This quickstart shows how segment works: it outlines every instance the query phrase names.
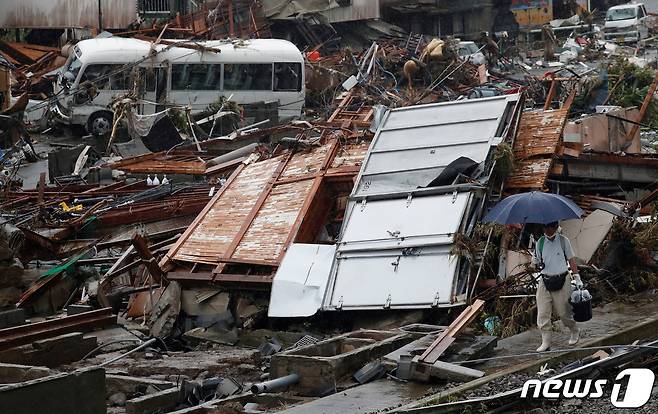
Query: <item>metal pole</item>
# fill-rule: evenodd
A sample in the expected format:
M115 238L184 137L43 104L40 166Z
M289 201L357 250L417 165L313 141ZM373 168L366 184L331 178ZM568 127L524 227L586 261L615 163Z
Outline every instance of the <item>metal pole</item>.
M252 385L251 390L253 394L258 394L268 392L273 392L280 389L285 388L298 382L299 382L299 376L295 373L279 378L261 383L257 383Z
M101 0L98 0L98 32L100 33L103 29L102 9L101 4Z
M137 347L123 354L104 362L103 363L99 365L99 367L103 367L107 365L125 357L140 350L149 346L157 341L157 338L153 338L143 343Z

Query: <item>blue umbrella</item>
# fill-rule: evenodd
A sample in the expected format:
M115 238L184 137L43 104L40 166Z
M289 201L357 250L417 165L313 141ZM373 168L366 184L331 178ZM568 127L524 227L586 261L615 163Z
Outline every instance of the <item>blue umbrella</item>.
M579 218L585 213L574 202L567 198L556 194L546 193L533 191L528 193L523 193L510 196L504 199L494 206L486 215L483 220L485 222L496 222L502 224L521 224L532 223L545 224L562 220L573 219Z

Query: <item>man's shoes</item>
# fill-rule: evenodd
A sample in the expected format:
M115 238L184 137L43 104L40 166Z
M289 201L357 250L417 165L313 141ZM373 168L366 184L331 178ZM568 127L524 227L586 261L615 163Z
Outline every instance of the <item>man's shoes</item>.
M575 329L571 331L571 335L569 340L568 343L569 345L573 345L577 344L579 340L580 332L579 328L576 327Z
M541 332L542 342L539 348L537 348L537 352L543 352L549 350L550 350L552 334L550 331L543 331Z

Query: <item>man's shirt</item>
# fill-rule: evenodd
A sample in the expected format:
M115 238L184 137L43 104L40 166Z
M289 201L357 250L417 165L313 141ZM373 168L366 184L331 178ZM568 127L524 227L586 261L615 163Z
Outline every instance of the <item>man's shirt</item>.
M560 234L556 234L552 240L544 235L543 249L541 253L539 250L540 242L538 241L535 246L535 253L533 257L533 264L538 265L543 258L544 267L541 273L547 275L555 275L567 272L569 268L567 261L575 257L571 244L568 238ZM563 253L562 244L559 239L563 237L564 251Z

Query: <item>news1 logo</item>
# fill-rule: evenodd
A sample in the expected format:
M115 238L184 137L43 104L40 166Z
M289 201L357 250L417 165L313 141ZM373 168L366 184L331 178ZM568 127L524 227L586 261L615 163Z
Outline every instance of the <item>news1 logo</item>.
M607 379L594 380L590 379L568 379L564 380L558 379L551 379L544 381L538 379L526 380L521 393L521 398L543 398L549 399L568 398L590 398L594 399L603 397L605 388L609 385ZM613 406L620 408L638 408L646 404L650 399L656 375L650 369L642 368L630 368L622 371L617 375L612 385L610 400ZM625 393L622 395L622 386L625 381ZM528 395L534 385L534 389L530 397Z

